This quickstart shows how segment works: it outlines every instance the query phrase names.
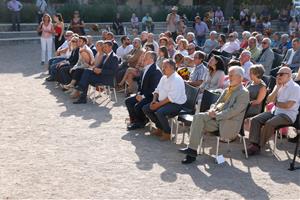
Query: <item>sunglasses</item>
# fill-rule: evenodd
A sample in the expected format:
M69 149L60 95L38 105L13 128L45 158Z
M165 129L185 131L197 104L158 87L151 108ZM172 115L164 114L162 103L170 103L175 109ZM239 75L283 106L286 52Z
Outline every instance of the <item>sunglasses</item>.
M281 76L280 77L284 75L285 74L289 74L287 73L277 73L277 76Z
M262 44L267 44L267 42L262 42Z
M74 40L70 41L74 43L76 42L78 42Z

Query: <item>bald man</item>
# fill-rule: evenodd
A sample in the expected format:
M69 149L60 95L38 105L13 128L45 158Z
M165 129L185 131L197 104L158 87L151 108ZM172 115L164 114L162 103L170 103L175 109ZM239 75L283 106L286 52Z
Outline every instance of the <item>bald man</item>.
M296 119L298 112L300 100L300 89L299 85L295 83L292 79L292 70L288 67L281 67L277 74L276 81L276 85L273 90L271 94L267 97L267 103L273 102L275 105L271 112L265 112L258 115L251 119L251 126L249 134L250 145L248 147L247 151L249 156L254 155L259 153L261 148L264 147L265 143L273 136L276 127L282 125L290 125L294 123Z

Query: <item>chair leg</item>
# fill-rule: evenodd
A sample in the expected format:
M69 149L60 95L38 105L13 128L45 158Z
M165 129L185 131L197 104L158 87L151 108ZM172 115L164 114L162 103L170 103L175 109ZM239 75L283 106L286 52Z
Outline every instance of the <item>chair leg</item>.
M242 138L244 147L245 153L246 158L248 158L248 154L246 145L245 136L240 137Z
M219 151L219 147L220 137L217 137L217 141L216 152L216 158L217 158Z
M174 119L176 127L175 132L175 145L177 143L178 133L179 126L179 122L177 117L174 118Z
M231 152L230 143L229 139L228 138L227 145L227 152Z
M115 96L115 102L117 103L118 102L117 97L116 90L117 89L113 88L114 98Z
M96 91L97 93L96 87L94 87L90 86L91 90L93 87L92 97L92 101L94 105L96 101Z
M202 154L204 152L202 151L201 151L203 143L203 135L200 139L200 143L198 147L198 154Z
M294 155L292 163L290 163L290 167L289 170L292 171L297 170L295 169L300 169L300 167L295 167L295 160L297 156L298 152L299 142L300 137L299 132L296 137L297 137L297 141L295 151L294 150Z
M274 140L273 153L275 153L276 149L277 141L278 133L276 130L275 133Z

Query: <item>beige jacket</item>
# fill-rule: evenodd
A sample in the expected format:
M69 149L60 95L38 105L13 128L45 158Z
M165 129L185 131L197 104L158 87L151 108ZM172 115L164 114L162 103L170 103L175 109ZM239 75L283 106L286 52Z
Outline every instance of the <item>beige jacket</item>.
M250 100L249 99L249 93L247 89L243 86L241 84L232 94L231 96L225 103L222 111L217 113L216 118L219 124L219 130L221 138L226 139L232 139L236 137L240 131L243 121L245 112ZM224 91L218 100L215 105L216 105L221 101L228 89L228 88L224 90Z
M129 67L135 68L138 62L141 55L143 54L144 50L141 48L137 49L133 49L129 54L127 61Z

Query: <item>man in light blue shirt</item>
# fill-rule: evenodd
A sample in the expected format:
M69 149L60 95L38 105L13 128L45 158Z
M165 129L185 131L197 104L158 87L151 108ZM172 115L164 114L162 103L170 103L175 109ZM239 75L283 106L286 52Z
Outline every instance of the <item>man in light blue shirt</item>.
M198 46L201 47L204 45L206 38L206 33L210 31L209 30L207 24L204 22L202 22L200 16L196 16L195 18L195 22L194 29L196 37L197 43Z
M12 31L20 31L20 12L23 7L23 6L19 1L15 0L10 0L9 2L8 0L7 7L11 12L12 27Z

